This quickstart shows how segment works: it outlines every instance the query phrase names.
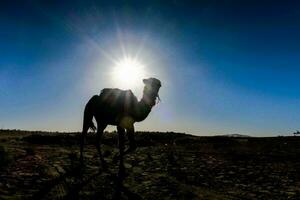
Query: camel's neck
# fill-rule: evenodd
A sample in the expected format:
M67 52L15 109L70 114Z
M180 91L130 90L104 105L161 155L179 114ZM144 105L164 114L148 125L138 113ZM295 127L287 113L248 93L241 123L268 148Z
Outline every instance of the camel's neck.
M138 103L136 107L135 114L135 121L138 122L142 121L148 116L151 111L152 107L153 106L149 104L151 103L146 99L148 99L147 96L144 95L143 97Z

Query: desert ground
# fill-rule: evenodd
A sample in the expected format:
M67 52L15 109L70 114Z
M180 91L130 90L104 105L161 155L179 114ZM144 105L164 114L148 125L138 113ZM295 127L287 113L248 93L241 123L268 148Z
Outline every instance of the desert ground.
M136 137L138 146L137 150L125 157L126 177L123 182L121 199L300 199L300 137L267 137L263 138L249 137L199 137L181 133L137 132ZM86 141L84 166L80 168L79 157L79 143L80 133L58 133L34 132L11 130L0 130L0 199L111 199L115 197L118 166L115 157L118 153L116 133L104 133L102 150L108 165L108 170L104 172L100 164L97 152L93 144L95 137L91 132Z

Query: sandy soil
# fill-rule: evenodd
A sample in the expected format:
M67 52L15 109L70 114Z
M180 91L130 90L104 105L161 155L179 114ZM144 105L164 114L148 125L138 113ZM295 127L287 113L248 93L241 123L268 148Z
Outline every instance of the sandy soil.
M138 141L139 147L136 152L126 156L125 161L127 176L123 182L122 199L296 199L300 197L300 137L252 138L202 137L194 137L187 135L175 135L169 138L164 137L162 133L156 133L155 137L151 137L140 135ZM2 132L0 138L0 146L4 147L1 154L9 156L7 166L2 167L0 174L0 199L113 199L116 189L118 165L113 159L118 151L115 137L107 136L103 150L108 166L108 171L102 171L96 149L90 143L85 148L85 167L79 170L78 152L80 147L76 144L69 144L65 142L54 142L62 139L54 135L52 143L47 135L43 141L43 136L39 137L38 141L27 140L30 134L15 134Z

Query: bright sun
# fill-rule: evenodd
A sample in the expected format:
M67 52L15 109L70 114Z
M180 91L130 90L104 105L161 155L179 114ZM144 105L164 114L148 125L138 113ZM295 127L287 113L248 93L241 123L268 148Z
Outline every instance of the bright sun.
M117 62L113 70L113 78L115 83L121 87L125 89L129 89L135 87L140 84L141 80L143 79L145 74L144 67L144 66L135 59L128 57L127 57Z

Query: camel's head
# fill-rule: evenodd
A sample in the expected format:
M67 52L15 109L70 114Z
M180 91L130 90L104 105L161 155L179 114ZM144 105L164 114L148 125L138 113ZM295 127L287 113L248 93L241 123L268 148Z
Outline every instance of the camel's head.
M155 78L149 78L147 79L143 79L144 85L145 83L144 92L144 97L148 99L147 100L151 106L154 106L156 104L156 100L157 98L159 102L160 100L158 93L161 86L161 81Z

